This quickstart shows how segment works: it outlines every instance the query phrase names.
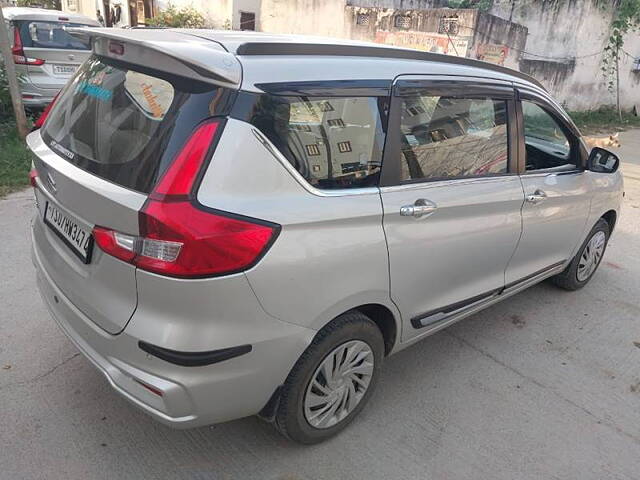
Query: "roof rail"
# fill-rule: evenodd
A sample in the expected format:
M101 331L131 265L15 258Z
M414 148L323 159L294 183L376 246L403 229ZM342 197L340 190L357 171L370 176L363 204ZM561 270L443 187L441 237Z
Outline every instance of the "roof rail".
M543 85L536 79L524 73L506 67L491 63L464 57L453 56L416 50L399 48L362 45L336 44L307 43L267 42L246 42L237 47L236 54L249 56L262 55L296 55L349 56L391 58L426 61L447 63L485 69L509 75L531 83L546 91Z

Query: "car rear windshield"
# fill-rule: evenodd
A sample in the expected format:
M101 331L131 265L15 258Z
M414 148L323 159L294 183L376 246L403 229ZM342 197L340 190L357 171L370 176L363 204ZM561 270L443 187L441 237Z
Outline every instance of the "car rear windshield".
M75 37L67 32L67 28L74 27L88 27L89 25L74 23L64 23L49 21L21 21L19 24L20 37L24 47L33 48L58 49L85 50L90 50L90 42L88 38L83 39Z
M158 179L197 125L210 116L227 113L230 91L215 86L98 57L93 55L79 70L62 92L41 130L43 138L56 153L80 168L119 185L145 193L150 192Z
M343 189L376 186L380 173L385 136L387 97L339 97L285 96L264 94L256 97L248 120L268 137L274 145L309 183L318 189Z

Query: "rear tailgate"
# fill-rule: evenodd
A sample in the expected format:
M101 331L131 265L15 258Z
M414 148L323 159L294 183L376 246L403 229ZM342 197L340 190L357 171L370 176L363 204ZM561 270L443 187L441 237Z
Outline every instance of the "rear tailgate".
M94 54L81 67L60 94L41 129L28 136L28 145L34 155L34 166L37 173L36 197L38 206L33 228L35 253L49 276L74 305L95 323L109 333L116 334L123 330L137 306L136 267L104 252L94 244L93 229L98 226L135 236L139 234L139 214L158 180L172 162L195 128L208 117L226 113L233 90L170 72L143 67L134 62L135 55L127 56L128 62ZM147 62L163 66L163 54L137 46L130 48L141 54ZM125 41L121 46L125 51L130 47Z
M71 164L52 151L43 141L38 131L28 136L28 144L34 155L34 166L38 172L38 187L36 191L37 210L33 225L34 237L34 247L47 273L75 306L105 330L115 334L122 330L134 311L137 303L135 272L135 267L105 254L94 248L90 236L94 224L114 223L123 231L136 231L138 227L138 211L142 206L146 197L96 177ZM74 243L73 238L80 236L86 237ZM81 249L86 251L86 264ZM50 214L45 222L45 212Z

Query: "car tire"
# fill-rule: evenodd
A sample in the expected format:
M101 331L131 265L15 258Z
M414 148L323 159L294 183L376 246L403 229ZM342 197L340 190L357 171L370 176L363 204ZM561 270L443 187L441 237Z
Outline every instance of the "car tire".
M384 340L379 328L370 318L357 311L350 311L338 317L318 332L315 338L296 363L283 385L274 423L277 429L289 439L305 444L314 444L333 436L346 427L364 407L375 388L384 356Z
M610 229L608 224L604 219L600 219L593 228L571 262L563 272L550 278L551 282L557 286L565 290L574 291L583 287L588 283L595 273L605 253L610 233Z

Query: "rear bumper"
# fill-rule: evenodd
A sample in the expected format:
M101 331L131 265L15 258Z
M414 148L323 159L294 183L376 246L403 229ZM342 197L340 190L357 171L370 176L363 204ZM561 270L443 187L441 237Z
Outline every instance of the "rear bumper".
M110 334L98 326L72 304L55 283L41 260L36 241L32 241L32 255L37 274L38 286L46 306L62 330L77 347L105 376L114 389L125 398L162 423L177 428L187 428L221 422L255 414L261 410L277 387L283 382L297 359L313 338L314 331L279 321L267 316L264 312L256 311L253 321L266 322L266 328L258 328L258 334L252 334L242 318L238 318L238 330L244 331L245 343L252 345L251 351L243 355L207 366L182 366L173 364L144 352L138 345L139 341L148 342L158 345L158 336L150 335L143 339L139 333L151 329L157 332L145 317L137 319L135 314L126 329L118 335ZM179 321L165 327L164 333L180 330ZM216 338L217 342L224 342L224 338ZM214 311L210 323L215 322ZM236 346L229 342L228 347ZM153 390L163 393L158 395ZM190 332L197 336L198 332Z

